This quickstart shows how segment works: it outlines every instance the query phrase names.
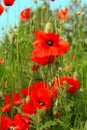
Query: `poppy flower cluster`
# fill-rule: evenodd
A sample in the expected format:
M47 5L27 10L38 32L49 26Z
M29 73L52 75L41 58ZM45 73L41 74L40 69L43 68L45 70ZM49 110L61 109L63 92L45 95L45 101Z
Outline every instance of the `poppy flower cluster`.
M31 57L30 60L34 61L42 65L47 65L45 64L53 63L56 57L61 56L65 54L69 51L70 47L70 43L65 41L61 38L60 37L59 35L53 32L49 33L46 33L40 30L36 30L35 33L36 40L33 44L34 48L35 47L33 51L33 55L35 55Z
M54 78L54 82L52 86L49 85L49 83L42 81L37 82L25 88L21 91L21 94L25 97L23 98L22 99L18 93L14 93L13 102L14 106L21 105L23 114L19 113L15 114L13 120L11 119L7 116L3 114L1 117L1 122L0 126L1 128L0 130L4 130L13 129L13 128L17 130L25 130L29 129L31 125L30 120L30 119L29 115L36 114L38 109L45 109L43 110L47 111L52 108L53 104L53 100L59 96L58 88L60 88L64 89L64 85L66 82L66 92L68 92L72 94L75 94L79 89L81 85L80 81L72 77L64 76L64 77L57 79L59 78ZM11 102L11 97L8 95L7 94L5 98L6 100L6 104L1 108L2 112L8 112L11 108L12 100ZM57 114L59 118L60 114L59 111ZM27 115L28 113L28 116L24 116Z

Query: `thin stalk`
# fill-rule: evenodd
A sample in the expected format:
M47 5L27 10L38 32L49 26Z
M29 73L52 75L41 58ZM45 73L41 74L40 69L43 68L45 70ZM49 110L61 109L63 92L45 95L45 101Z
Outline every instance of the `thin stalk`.
M18 38L18 34L17 33L17 38L16 47L17 59L17 65L18 77L18 91L22 90L21 89L21 79L20 76L21 78L20 69L20 64L19 51L19 45L18 40L19 42Z

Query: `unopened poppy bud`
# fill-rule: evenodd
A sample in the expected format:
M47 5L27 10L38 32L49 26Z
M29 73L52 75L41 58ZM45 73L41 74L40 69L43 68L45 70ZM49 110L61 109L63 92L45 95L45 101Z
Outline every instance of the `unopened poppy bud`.
M84 15L85 13L86 12L81 12L81 15Z
M65 57L63 60L63 63L67 63L67 61Z
M37 3L37 0L34 0L34 3Z
M42 6L43 11L45 8L46 10L46 5Z
M8 12L8 8L5 8L5 11Z
M28 103L30 99L30 97L28 95L26 98L26 103Z
M81 1L83 0L78 0L79 3L83 2Z
M87 37L85 40L85 45L87 45Z
M57 31L60 33L63 31L59 28L57 28Z
M78 76L77 70L76 72L75 70L73 77L76 79Z
M58 72L62 72L62 67L59 67L58 70Z
M76 0L73 0L74 3L76 3Z
M77 14L75 15L80 15L82 13L79 11L75 13Z
M52 31L52 25L49 21L45 26L45 27L44 31L47 32L47 33Z
M34 20L38 17L36 15L33 15L33 20Z

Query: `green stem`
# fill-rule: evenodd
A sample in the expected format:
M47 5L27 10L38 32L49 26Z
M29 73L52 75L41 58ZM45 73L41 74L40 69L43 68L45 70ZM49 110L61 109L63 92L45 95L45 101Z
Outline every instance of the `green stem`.
M17 40L16 44L17 42L16 46L17 58L17 65L18 77L18 91L22 90L21 89L21 85L20 72L20 64L19 51L19 47L18 38L18 34L17 36Z

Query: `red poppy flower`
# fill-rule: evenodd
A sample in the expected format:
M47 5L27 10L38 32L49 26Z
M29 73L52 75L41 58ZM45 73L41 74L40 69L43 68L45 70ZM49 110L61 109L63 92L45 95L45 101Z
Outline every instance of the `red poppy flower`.
M0 130L9 130L7 129L11 130L9 129L22 130L29 130L30 126L30 118L26 116L23 116L19 113L14 116L14 120L13 121L7 116L3 115L1 118L1 124L0 128L1 126Z
M66 84L66 88L67 86L66 91L68 91L70 93L75 94L79 89L81 85L80 81L79 81L76 79L72 77L70 77L64 76L64 77L57 79L59 78L55 78L54 81L54 83L52 87L52 97L55 98L58 96L58 87L64 88L63 87L65 81Z
M35 107L40 109L41 108L45 108L47 110L51 107L52 103L51 97L51 93L50 88L46 88L42 87L43 88L38 88L37 90L33 90L31 93L31 97L30 95L32 102L33 100L33 103Z
M38 82L37 82L32 85L25 88L20 92L25 96L29 96L32 92L33 90L37 90L39 88L50 88L49 84L45 82L42 81Z
M30 118L26 116L23 116L19 113L14 116L14 120L12 121L14 121L14 125L13 128L17 130L29 130L30 126Z
M20 14L20 19L23 20L29 20L30 18L30 13L31 9L29 8L27 8L23 10Z
M80 81L79 81L76 79L72 77L68 77L66 75L63 79L67 84L68 86L67 91L73 94L77 92L81 85Z
M4 60L0 60L0 64L4 64L5 63Z
M3 0L4 4L7 6L12 6L14 4L15 0Z
M6 112L10 111L12 103L12 101L11 96L7 94L5 97L6 103L2 108L1 107L2 112ZM22 98L21 99L20 94L16 93L14 93L14 106L16 106L22 104L24 102L24 98Z
M10 127L11 126L13 125L13 122L8 116L2 115L1 119L0 130L8 130Z
M46 33L39 30L37 30L36 32L35 30L36 41L32 44L36 47L35 48L33 52L33 54L37 57L44 57L55 56L59 56L63 55L68 52L68 51L70 47L70 43L66 42L62 39L58 36L60 35L53 33L55 32L50 33Z
M22 89L22 93L24 96L28 96L29 94L30 98L30 101L26 104L24 104L22 108L25 113L31 114L35 114L38 107L40 109L41 108L45 108L47 111L51 106L52 102L51 99L50 86L46 83L42 81L40 82L38 82L34 84L29 87L28 87L23 90Z
M38 64L45 65L49 64L54 62L55 58L55 56L51 56L41 57L39 57L34 56L29 59L31 60L38 63Z
M29 102L23 105L22 106L22 110L24 113L31 114L36 114L36 108L33 103L34 102L30 101Z
M68 20L69 19L68 16L69 8L65 8L64 10L60 10L57 14L57 15L60 20L65 19L63 20Z
M4 11L4 8L0 3L0 14L1 16Z

